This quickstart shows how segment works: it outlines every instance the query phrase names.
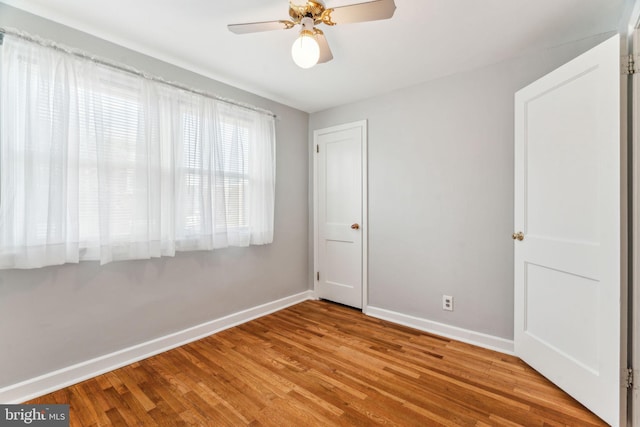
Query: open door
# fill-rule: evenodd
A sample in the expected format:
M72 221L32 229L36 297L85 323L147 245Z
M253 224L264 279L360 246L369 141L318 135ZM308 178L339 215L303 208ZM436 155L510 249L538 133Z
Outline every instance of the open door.
M514 239L515 285L515 351L517 355L612 426L619 426L626 418L626 388L623 384L623 372L626 367L626 341L624 337L626 276L621 272L626 268L625 200L622 196L625 156L620 134L621 82L619 36L615 36L516 93L515 100L515 227Z

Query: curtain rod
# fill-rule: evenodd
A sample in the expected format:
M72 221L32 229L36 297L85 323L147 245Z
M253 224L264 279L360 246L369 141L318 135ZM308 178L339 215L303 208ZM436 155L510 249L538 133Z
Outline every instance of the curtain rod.
M277 119L277 115L270 111L262 108L216 95L184 85L180 83L167 80L161 77L141 71L136 68L93 55L79 49L68 47L50 40L43 39L41 38L16 29L0 27L0 47L3 43L3 38L4 34L10 35L47 47L84 59L89 60L98 64L122 71L150 80L177 88L185 91L257 112L271 116Z

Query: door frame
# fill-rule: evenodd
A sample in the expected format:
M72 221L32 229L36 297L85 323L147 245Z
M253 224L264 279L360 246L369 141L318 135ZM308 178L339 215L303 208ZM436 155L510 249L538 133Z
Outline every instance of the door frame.
M632 369L633 379L632 387L628 391L627 411L628 421L633 425L640 425L640 329L639 325L640 319L640 188L640 151L638 147L640 140L640 75L638 71L640 63L640 0L627 0L626 7L621 20L619 31L622 35L621 40L621 53L623 66L628 65L628 54L635 60L635 73L631 74L628 79L623 79L624 84L621 90L622 98L627 100L625 106L628 110L622 124L622 131L627 133L628 142L627 146L629 159L628 166L629 170L628 193L629 203L628 234L629 238L628 255L629 294L627 323L628 331L628 367Z
M640 249L640 151L637 146L640 141L640 75L637 71L629 78L627 95L630 99L628 116L630 133L629 137L630 165L630 192L631 210L629 223L630 233L629 262L630 266L629 273L631 277L629 289L630 296L628 324L629 332L629 362L628 366L632 369L633 381L628 402L630 415L631 425L640 425L640 328L638 324L640 320L640 261L638 257ZM637 1L631 16L627 41L629 54L634 58L637 70L640 53L640 1Z
M631 157L631 181L630 185L631 213L629 222L631 243L630 248L630 298L628 322L630 346L630 356L629 365L633 373L633 381L629 405L632 425L640 424L640 389L638 385L640 360L640 331L637 325L640 320L640 296L638 292L640 285L638 278L640 273L640 263L637 258L640 248L640 235L638 228L640 221L640 193L639 189L640 179L639 156L637 145L640 141L639 129L640 121L639 109L640 105L640 89L639 78L638 74L632 74L629 82L630 88L629 92L630 100L630 122L631 133L630 137ZM631 46L631 55L637 59L636 51L640 49L636 35L632 35Z
M318 283L317 276L317 272L320 271L319 258L319 221L318 166L318 158L316 149L318 136L323 133L334 132L359 127L362 135L361 153L362 171L361 169L362 195L362 218L361 222L362 238L362 264L361 268L362 284L362 312L366 314L368 306L368 148L367 119L357 121L314 130L312 144L311 148L313 157L313 235L314 242L313 247L313 285L313 290L316 300L317 298L316 287Z

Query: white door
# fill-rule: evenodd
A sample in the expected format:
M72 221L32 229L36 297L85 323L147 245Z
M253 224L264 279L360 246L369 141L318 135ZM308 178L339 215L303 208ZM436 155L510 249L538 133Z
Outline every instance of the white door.
M515 97L515 231L521 235L514 234L515 286L515 350L516 354L611 425L620 426L626 400L621 379L621 358L626 352L621 325L623 313L622 271L625 253L620 248L624 244L621 199L624 153L620 148L620 94L621 82L619 37L615 36L518 92Z
M366 266L366 187L366 121L353 123L314 131L315 155L315 208L316 248L315 252L316 290L317 297L333 301L358 308L363 308L363 301Z

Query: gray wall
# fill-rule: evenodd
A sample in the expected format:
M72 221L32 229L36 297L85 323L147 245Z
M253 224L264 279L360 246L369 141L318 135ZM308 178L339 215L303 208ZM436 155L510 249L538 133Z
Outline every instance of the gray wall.
M260 247L224 249L211 252L181 253L174 258L112 263L101 267L94 262L30 270L0 270L0 388L45 373L112 352L248 308L301 292L309 289L308 250L308 114L270 101L23 12L0 3L0 26L16 28L134 66L145 71L226 97L269 109L277 115L277 174L275 239L273 244Z
M369 153L369 305L508 339L513 339L513 205L513 142L514 92L608 37L601 35L542 52L529 52L517 58L483 68L450 76L378 97L312 114L310 118L310 130L368 118ZM446 312L441 309L442 294L454 296L454 312Z

